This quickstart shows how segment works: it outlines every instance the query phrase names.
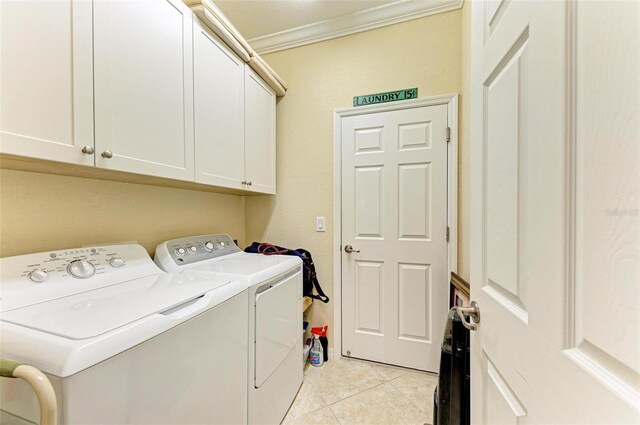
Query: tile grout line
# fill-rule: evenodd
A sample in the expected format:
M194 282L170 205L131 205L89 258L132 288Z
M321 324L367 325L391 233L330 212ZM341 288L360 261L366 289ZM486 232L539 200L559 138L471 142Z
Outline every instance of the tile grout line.
M386 367L392 369L405 371L405 373L411 373L424 374L429 375L438 376L438 372L434 372L418 369L390 364L378 362L372 360L368 360L353 358L349 358L348 362L349 361L353 361L369 365L371 368L376 367Z
M336 414L332 409L331 406L337 405L336 404L349 399L364 392L368 391L377 387L383 385L388 382L384 382L376 385L372 387L347 397L341 400L335 402L327 406L340 425L345 425L339 419Z
M338 424L342 425L346 425L344 424L343 424L330 407L331 406L327 406L332 415L338 423Z
M342 399L336 401L330 404L326 402L322 396L321 397L325 403L329 407L344 400L346 400L354 396L362 393L369 390L389 382L384 377L380 375L377 371L373 370L380 378L384 380L384 382L382 382L373 386L359 391L353 394Z
M327 407L332 408L330 407L336 404L349 399L355 396L363 393L370 390L378 387L387 383L389 382L387 381L380 383L366 389L360 391L356 393L344 398L334 402L330 404L327 403Z
M414 371L412 369L397 367L399 370L403 370L404 373L391 379L388 379L375 369L376 363L372 363L367 361L355 360L355 362L368 366L367 369L373 370L377 376L384 380L380 383L359 391L349 396L331 403L327 403L323 396L319 392L316 386L310 383L306 380L316 396L320 397L325 406L319 408L308 412L300 416L292 419L296 420L303 417L317 412L325 408L328 408L332 415L340 425L343 425L334 412L331 407L341 402L387 383L391 384L391 387L395 390L412 406L424 415L429 414L421 408L392 383L392 382ZM437 377L437 374L423 371L415 371L419 374L434 375Z
M424 410L412 400L398 388L394 385L393 385L392 381L388 381L392 386L394 388L406 399L416 408L421 412L425 414L428 414L428 412ZM396 377L398 378L394 378L394 380L401 378L402 377Z
M347 400L355 396L363 393L383 385L389 383L394 390L412 406L419 412L425 416L429 413L423 410L419 407L401 391L388 381L384 380L386 381L352 395L328 405L327 406L340 425L346 425L341 422L331 407L337 404ZM313 412L315 412L322 409L318 409ZM426 422L425 425L429 424L429 422Z
M348 399L362 393L370 390L386 383L390 383L394 389L395 389L404 397L408 399L401 391L391 384L391 380L386 378L373 368L373 366L368 362L355 360L360 363L367 364L371 367L368 367L374 371L380 378L385 381L371 387L361 390L353 394L342 399L336 401L332 403L327 403L325 399L320 394L320 397L326 405L325 407L331 407L331 406ZM311 413L315 412L321 409L317 409L312 412L308 412ZM397 379L403 375L400 376L392 379Z
M412 400L391 382L393 380L388 381L388 383L405 399L409 402L409 404L419 411L421 413L428 416L428 412L425 411L421 408ZM401 377L394 378L394 380L401 378L403 376L399 376ZM430 425L428 422L424 424L426 425ZM428 418L431 420L432 422L432 418Z
M428 413L424 411L418 406L405 394L401 391L390 381L389 382L394 389L403 397L408 401L410 405L411 405L415 408L422 413L426 415Z

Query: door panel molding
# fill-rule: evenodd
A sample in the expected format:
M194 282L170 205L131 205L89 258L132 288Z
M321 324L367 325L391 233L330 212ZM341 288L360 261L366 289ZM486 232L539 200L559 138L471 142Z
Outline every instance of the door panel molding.
M402 163L398 164L398 238L401 240L418 240L431 241L431 225L432 221L431 214L433 204L431 197L431 162L421 162L408 164ZM420 209L419 207L411 208L410 202L417 199L423 201L416 204L423 205L425 209Z
M449 229L449 239L447 257L447 276L457 271L457 231L458 165L458 94L445 94L437 96L415 99L387 104L339 109L334 110L334 199L333 259L334 269L333 273L334 289L334 355L340 358L342 351L342 248L341 244L342 236L342 119L347 117L393 111L399 111L430 106L447 105L447 124L450 129L450 137L447 147L447 218ZM425 150L425 146L409 144L401 150L407 153L415 149ZM380 150L372 146L373 150L359 150L358 155L371 155L379 154ZM430 139L430 132L427 125L425 131ZM428 329L430 337L436 330ZM427 148L431 145L431 140L426 140Z
M364 193L371 201L366 209L359 209L354 216L354 239L369 239L384 240L384 208L385 196L383 183L384 173L384 164L374 165L358 166L354 167L354 187L353 198L359 197L359 193Z
M355 274L354 278L355 290L363 295L356 297L356 305L354 309L355 315L356 332L383 336L382 321L383 310L382 301L384 299L383 286L384 277L383 273L384 263L380 261L375 261L355 260ZM373 304L377 305L376 317L370 317L360 303L362 299L367 299L370 308Z
M520 417L526 417L526 409L496 367L491 361L487 355L483 351L483 359L485 364L484 373L485 376L483 380L484 384L483 398L484 410L484 423L512 423L517 424ZM492 398L504 402L504 403L488 405ZM496 393L494 397L490 397L492 392ZM490 414L495 417L489 417Z
M606 55L609 60L628 54L624 41L618 38L619 46L615 49L599 47L595 51L589 44L598 33L590 33L589 23L602 20L601 12L577 1L568 1L567 6L566 31L567 45L566 65L567 71L566 107L567 121L566 202L567 206L566 253L567 258L565 336L565 355L591 376L630 405L638 408L640 404L640 362L637 355L640 346L636 334L639 320L629 304L637 302L638 290L625 285L625 280L631 281L638 278L626 264L635 264L633 247L638 247L638 232L628 232L622 223L616 226L609 225L607 234L602 234L595 241L591 231L608 225L604 222L632 220L631 216L617 215L615 211L631 211L638 201L637 188L637 166L634 179L633 170L623 178L602 171L612 167L631 170L637 154L637 144L634 152L632 122L618 118L617 111L598 117L604 123L597 127L590 125L589 120L606 105L622 104L623 100L614 94L622 88L615 84L600 90L594 89L594 70L604 74L604 70L626 84L624 88L629 92L638 68L637 55L634 66L619 67L620 59L614 68L609 61L598 62L597 66L592 62L597 54ZM635 26L638 9L635 5L635 11L621 8L607 14L608 21L621 28ZM599 146L598 141L604 131L611 140L625 140L624 144ZM603 258L616 267L593 267L594 258ZM595 198L601 206L601 213L597 215L591 212L589 206ZM601 325L607 317L614 317L619 326L609 327ZM628 40L634 39L630 30L625 32ZM615 277L603 285L606 277ZM593 107L582 105L585 101ZM636 127L635 140L639 136ZM614 199L618 204L610 205Z
M423 302L426 309L431 309L432 295L431 264L425 264L398 262L398 332L399 338L416 342L427 343L432 342L433 331L431 322L428 316L424 317L417 317L405 314L410 312L410 307ZM413 291L409 296L407 289L422 290L423 292L421 297L415 296ZM421 309L412 309L419 313ZM414 279L410 279L411 275L414 275Z

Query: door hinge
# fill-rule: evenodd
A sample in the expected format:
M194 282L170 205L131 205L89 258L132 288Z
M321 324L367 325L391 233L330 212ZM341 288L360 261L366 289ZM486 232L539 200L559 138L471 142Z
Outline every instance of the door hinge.
M446 129L446 142L449 143L450 141L451 133L451 129L452 128L448 127Z
M450 228L451 227L447 226L446 231L446 241L449 242L450 240Z

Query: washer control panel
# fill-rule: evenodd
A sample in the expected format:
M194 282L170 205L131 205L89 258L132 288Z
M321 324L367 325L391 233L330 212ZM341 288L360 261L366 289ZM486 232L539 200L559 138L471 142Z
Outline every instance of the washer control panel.
M98 274L103 274L110 268L117 268L126 266L127 261L119 250L108 247L98 247L96 248L85 248L28 255L31 259L20 271L20 276L24 277L35 283L43 283L49 281L51 277L60 278L86 279Z
M111 285L160 272L143 247L136 244L123 244L72 249L44 252L4 258L0 259L0 280L2 284L0 303L2 310L58 297Z
M205 235L171 240L166 242L166 249L173 262L178 265L183 265L231 254L242 251L229 235L221 234L215 234L213 235Z

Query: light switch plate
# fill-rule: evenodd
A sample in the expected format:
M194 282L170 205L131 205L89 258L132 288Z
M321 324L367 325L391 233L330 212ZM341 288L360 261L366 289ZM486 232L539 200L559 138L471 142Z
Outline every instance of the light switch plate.
M316 231L319 232L325 232L326 230L326 222L325 217L316 217Z

